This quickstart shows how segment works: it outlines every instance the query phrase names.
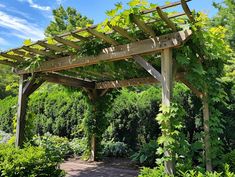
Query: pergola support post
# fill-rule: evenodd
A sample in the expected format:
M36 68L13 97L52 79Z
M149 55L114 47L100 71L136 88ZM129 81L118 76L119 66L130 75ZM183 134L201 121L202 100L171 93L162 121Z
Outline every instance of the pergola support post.
M33 77L28 81L26 83L26 79L28 79L28 76L26 75L20 75L19 84L19 88L18 103L17 118L16 137L16 141L15 143L16 147L22 147L25 138L24 133L26 121L26 115L28 99L29 95L33 93L43 82L42 80L38 81L36 81L35 76L31 76Z
M16 137L16 147L22 147L24 138L24 132L26 120L26 111L28 98L27 95L23 94L24 84L25 79L27 78L26 75L20 75L19 86L18 104L17 116L17 120Z
M161 66L162 84L162 106L167 106L168 108L171 104L171 100L173 87L173 76L172 67L173 69L172 49L165 49L162 51L161 60ZM175 170L175 165L173 159L173 152L165 147L169 146L165 142L164 147L164 155L166 158L170 158L170 160L165 161L164 165L165 167L165 172L168 174L174 174ZM171 122L168 122L166 123L169 128L171 128L170 123ZM166 132L161 132L164 134L166 134Z
M91 152L89 160L91 161L95 161L96 159L96 136L94 132L93 133L91 136ZM93 114L96 116L96 110L97 112L96 108L97 110L96 106L96 102L98 98L97 90L96 89L92 89L91 92L89 92L90 99L92 103L93 109ZM97 117L95 117L96 120Z
M204 130L204 143L205 149L205 153L204 157L205 155L206 170L208 171L212 171L212 167L211 154L211 150L210 137L209 120L209 109L208 96L205 92L202 97L203 111Z

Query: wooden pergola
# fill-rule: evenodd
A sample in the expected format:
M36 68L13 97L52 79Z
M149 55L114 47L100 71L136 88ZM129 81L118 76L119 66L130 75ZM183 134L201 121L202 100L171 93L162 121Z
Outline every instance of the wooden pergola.
M181 47L192 36L193 32L189 29L183 30L172 21L185 15L191 23L195 22L187 3L189 0L183 0L143 11L142 15L157 13L160 18L147 23L134 14L131 14L132 22L134 26L148 37L140 40L132 36L127 29L122 28L118 26L112 26L109 22L108 24L112 31L111 33L101 33L96 30L97 25L77 30L52 37L55 42L53 45L46 40L41 40L32 44L0 53L1 58L0 63L14 67L14 71L20 76L19 87L19 93L17 119L16 146L22 146L24 139L24 133L26 114L27 102L29 95L33 93L44 81L85 89L93 101L97 100L106 93L108 89L139 85L160 83L162 86L162 104L166 106L170 106L172 94L173 82L175 80L181 81L191 89L197 96L202 97L202 94L189 83L185 77L187 73L183 72L177 72L174 66L174 59L172 53L173 49ZM121 62L130 62L145 71L146 77L125 78L121 80L116 80L110 73L86 72L86 67L102 63L113 62ZM110 47L104 48L101 53L96 56L79 56L75 54L80 50L80 43L87 41L92 38L96 38L101 40L105 43L110 44ZM152 24L160 22L164 22L170 33L159 36L152 28ZM161 73L151 62L146 60L144 56L157 55L161 60ZM39 56L45 59L35 68L28 69L22 66L30 60L32 61ZM163 10L181 5L184 11L179 13L175 13L169 16ZM174 164L172 160L165 162L165 169L168 174L174 174ZM130 42L124 44L120 44L109 35L116 33ZM95 161L95 133L92 139L91 159ZM204 119L209 119L208 107L204 106ZM209 164L206 169L210 171L210 159L208 155L209 151L206 151L206 159ZM171 156L173 153L165 149L165 156ZM81 34L85 31L91 35L86 37ZM82 68L84 72L79 72L76 68ZM209 133L209 127L205 127L205 132ZM209 136L206 136L205 143L208 140ZM208 142L205 146L209 146Z

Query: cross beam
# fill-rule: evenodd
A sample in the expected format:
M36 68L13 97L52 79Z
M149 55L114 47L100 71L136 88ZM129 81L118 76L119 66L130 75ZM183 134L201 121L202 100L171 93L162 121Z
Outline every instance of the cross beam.
M190 38L192 34L192 30L184 30L186 31L181 31L157 37L139 41L124 45L121 45L104 49L102 53L96 56L87 56L83 57L73 56L64 57L53 60L46 61L41 63L40 67L35 69L29 70L22 70L18 71L18 74L21 74L35 72L49 72L56 71L65 70L77 67L87 66L97 64L101 62L108 62L112 61L123 60L127 58L131 58L135 55L148 54L159 52L164 49L180 47L186 41Z

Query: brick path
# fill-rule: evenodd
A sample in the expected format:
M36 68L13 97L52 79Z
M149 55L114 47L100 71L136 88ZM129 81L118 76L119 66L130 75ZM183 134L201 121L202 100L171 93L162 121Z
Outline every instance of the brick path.
M138 169L130 166L130 162L127 161L122 159L122 160L113 159L112 161L104 162L86 162L76 159L69 159L69 160L60 165L60 168L66 171L66 177L137 177L138 175Z

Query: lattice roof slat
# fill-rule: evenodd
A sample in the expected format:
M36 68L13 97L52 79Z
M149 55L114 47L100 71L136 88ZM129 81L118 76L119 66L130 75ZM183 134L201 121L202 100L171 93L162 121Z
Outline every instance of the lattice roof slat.
M168 15L162 10L179 5L188 6L184 0L180 1L157 7L153 9L143 11L142 14L146 14L154 12L160 16L155 18L157 19L147 21L143 21L141 16L132 14L130 16L132 20L131 22L137 26L136 30L143 34L143 38L139 39L133 36L128 28L123 28L119 26L112 26L108 21L108 25L113 31L105 33L102 33L97 30L97 25L95 25L81 29L79 29L59 35L50 37L50 39L55 43L50 43L46 40L41 40L27 46L26 46L8 51L9 52L14 51L16 57L12 58L12 56L10 61L6 58L0 58L1 63L7 64L16 67L18 66L19 62L23 62L31 58L32 62L34 57L39 55L49 60L42 62L38 68L34 68L31 70L18 69L16 70L18 74L24 74L32 72L51 72L58 71L62 73L63 70L70 70L77 67L85 67L104 62L110 62L120 60L125 60L132 59L132 64L134 64L133 55L150 55L161 51L162 49L179 47L192 35L192 31L188 30L182 31L176 31L181 29L180 25L176 27L174 22L170 20L182 16L192 14L186 10L183 12L175 13ZM111 44L113 47L104 48L100 54L96 56L79 56L76 54L80 49L80 44L95 38L101 39L105 43ZM165 22L168 29L168 34L164 35L158 34L152 26L157 22ZM103 80L112 79L112 77L103 77L99 74L85 72L82 74L78 72L75 74L82 75L87 74L87 78L91 78L96 81ZM125 43L129 41L132 43L124 44L119 44L113 37L115 33L128 40ZM91 36L84 35L84 32L88 32ZM146 72L142 70L138 70L138 66L135 66L139 72ZM37 49L37 46L41 46L41 49ZM22 60L16 60L16 58L22 58ZM151 37L146 39L146 36ZM74 50L70 50L71 47Z

